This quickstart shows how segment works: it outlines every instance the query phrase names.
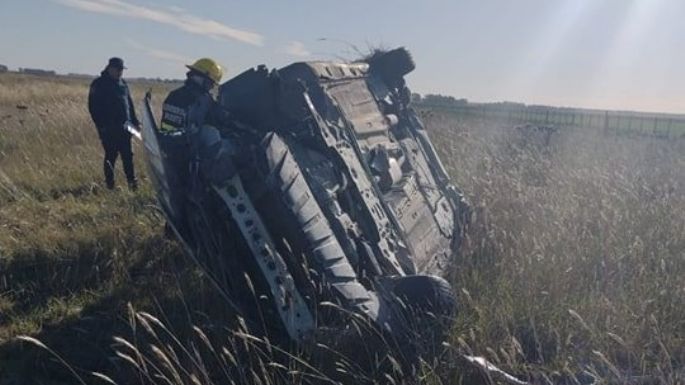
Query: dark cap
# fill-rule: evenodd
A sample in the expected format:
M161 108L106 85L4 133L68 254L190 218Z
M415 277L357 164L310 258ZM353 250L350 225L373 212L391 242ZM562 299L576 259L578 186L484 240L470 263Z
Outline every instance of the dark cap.
M108 67L112 67L118 69L125 69L128 68L124 66L124 63L122 59L117 57L113 57L109 59Z

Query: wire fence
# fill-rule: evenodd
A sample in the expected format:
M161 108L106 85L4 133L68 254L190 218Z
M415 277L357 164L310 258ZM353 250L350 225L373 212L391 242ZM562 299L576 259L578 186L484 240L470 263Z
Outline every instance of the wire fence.
M633 112L609 111L528 106L487 105L483 104L445 106L420 102L415 104L418 108L440 110L466 117L475 117L507 122L513 124L527 124L565 126L571 126L604 130L609 132L614 131L618 133L630 133L663 137L685 137L685 116L673 114L656 114Z

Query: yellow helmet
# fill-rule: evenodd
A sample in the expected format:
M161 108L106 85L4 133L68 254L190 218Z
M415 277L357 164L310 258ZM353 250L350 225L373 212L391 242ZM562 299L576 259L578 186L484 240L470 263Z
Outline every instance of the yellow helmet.
M223 75L223 70L217 62L212 59L208 58L202 58L189 65L185 66L190 69L198 72L207 77L217 84L219 83Z

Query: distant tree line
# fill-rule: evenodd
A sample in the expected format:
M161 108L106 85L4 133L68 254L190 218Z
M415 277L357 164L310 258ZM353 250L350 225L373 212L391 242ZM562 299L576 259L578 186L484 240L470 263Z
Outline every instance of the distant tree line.
M53 76L57 73L53 70L49 70L30 68L19 68L19 72L25 74L46 76Z
M429 106L451 107L455 107L464 106L468 105L468 100L463 98L458 99L452 96L437 94L430 94L422 95L418 93L412 93L412 102Z
M15 71L10 71L8 66L0 64L0 73L9 72L13 72L23 74L41 76L61 76L74 79L94 79L97 75L78 73L59 74L55 71L35 68L19 68ZM126 77L128 81L136 82L141 81L141 82L164 83L182 83L183 80L156 77L158 78L148 78L142 77L132 78Z

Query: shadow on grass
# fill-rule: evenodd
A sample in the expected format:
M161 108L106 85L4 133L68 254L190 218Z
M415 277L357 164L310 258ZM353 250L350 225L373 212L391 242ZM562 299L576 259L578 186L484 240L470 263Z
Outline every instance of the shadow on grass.
M128 302L138 309L156 314L181 337L191 333L193 324L208 329L227 325L214 325L210 320L230 320L234 318L228 306L221 306L223 300L215 290L207 284L194 265L184 257L177 246L157 233L130 247L138 251L127 259L132 262L114 261L109 249L96 250L86 247L64 259L38 253L31 256L15 256L18 262L5 264L0 271L0 293L11 299L12 304L4 316L0 312L0 330L4 328L9 341L0 341L0 385L29 384L72 384L80 382L67 368L45 350L31 344L15 340L16 334L22 334L22 322L35 322L40 331L30 334L59 354L88 384L107 383L91 374L95 372L103 373L120 384L141 383L128 363L117 357L112 345L114 335L134 342L135 335L128 320ZM65 297L77 299L66 306L71 309L56 316L49 315L54 300Z
M14 303L13 312L21 314L46 305L48 299L63 297L86 291L95 291L105 289L120 282L134 279L139 275L144 275L164 258L179 259L180 252L160 235L153 235L137 239L120 239L110 234L102 234L93 238L73 239L63 244L52 245L53 250L47 250L40 246L13 253L8 263L0 261L0 291L11 298ZM123 241L130 244L120 245Z

